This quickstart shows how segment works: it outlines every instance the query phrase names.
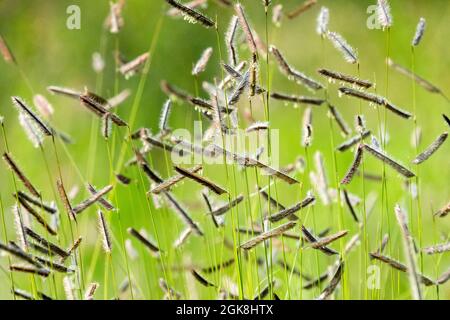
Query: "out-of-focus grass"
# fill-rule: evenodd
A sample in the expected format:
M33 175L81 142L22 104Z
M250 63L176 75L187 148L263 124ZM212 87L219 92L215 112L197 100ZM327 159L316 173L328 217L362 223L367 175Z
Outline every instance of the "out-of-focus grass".
M99 136L97 148L92 150L91 129L93 116L76 102L48 94L45 88L49 85L59 85L79 89L86 87L108 98L114 94L115 77L113 51L116 45L127 58L132 58L148 50L159 21L163 19L150 70L133 130L142 126L156 130L160 110L165 98L159 87L160 80L165 79L190 92L195 92L195 82L190 74L192 66L206 47L213 46L214 54L205 73L200 76L200 81L220 78L219 59L215 32L177 19L161 18L167 8L163 1L128 0L124 10L125 26L116 39L104 31L103 23L109 9L108 1L21 1L5 0L0 3L0 33L5 37L32 86L32 92L14 66L0 62L0 114L5 117L5 124L12 153L42 192L46 200L54 198L41 152L31 147L18 123L16 111L12 107L10 96L19 95L31 102L33 93L46 94L56 111L52 123L72 135L76 143L67 147L82 174L86 176L91 162L93 170L92 183L100 187L109 183L110 170L106 142ZM216 263L223 249L223 258L231 257L232 253L221 247L220 240L204 215L205 209L198 195L199 188L188 182L177 188L176 193L208 233L207 242L193 236L183 251L172 252L170 245L184 227L178 218L168 210L147 210L143 186L138 182L129 187L117 186L117 199L120 209L122 227L146 228L153 236L157 231L163 247L168 251L167 260L171 265L186 262L187 257L204 266ZM391 56L396 62L410 67L410 42L420 15L427 19L427 28L423 41L416 51L416 72L448 92L450 59L448 18L450 7L446 0L427 1L391 1L394 25L391 31L390 48ZM330 29L342 34L359 53L361 78L375 80L379 94L385 94L385 33L380 30L370 30L366 27L367 9L371 1L341 1L318 1L330 9ZM321 39L315 32L316 18L320 5L291 21L284 18L281 29L269 24L270 42L282 50L289 62L304 72L325 83L316 73L316 69L323 66ZM428 245L441 241L441 234L448 235L449 223L444 219L432 220L432 212L449 201L449 173L448 145L421 166L421 194L423 218L423 244ZM280 162L287 165L304 152L300 145L302 106L298 109L271 100L271 128L280 128ZM448 112L448 103L442 98L417 87L417 121L423 132L423 148L445 129L440 113ZM334 135L336 143L343 141L337 130L330 133L325 107L314 109L314 139L310 154L317 150L323 151L330 182L335 176L342 177L353 156L350 152L338 154L339 172L333 173L330 134ZM411 209L409 197L401 179L388 168L388 212L391 216L391 231L384 225L384 232L391 233L391 254L403 261L402 248L392 206L398 201L413 214L412 225L417 226L415 209ZM140 260L130 262L132 277L137 281L145 299L162 297L157 280L164 275L156 260L140 249ZM409 144L413 123L388 114L388 131L391 138L386 150L407 164L416 152ZM87 273L97 239L95 209L82 213L77 229L84 238L82 249L84 267ZM382 266L381 298L409 298L407 276ZM348 298L362 298L366 275L362 273L362 244L347 262ZM390 70L389 98L396 104L412 111L412 86L410 80ZM11 177L3 165L0 171L1 190L9 238L14 237L13 220L9 208L13 203ZM111 219L113 234L117 240L113 254L115 276L120 283L126 276L117 217L113 212ZM184 293L191 292L192 297L215 298L215 290L202 288L195 284L192 291L181 274L170 271L168 275L170 284ZM359 103L353 99L337 96L336 85L330 84L330 101L339 107L347 120L353 124L353 116L359 112ZM309 95L305 89L285 79L272 61L272 90ZM189 106L176 104L170 119L171 128L193 127L187 119L198 119ZM262 38L264 34L264 10L259 0L243 1L251 21ZM357 67L344 63L339 53L325 40L327 67L355 75ZM338 212L318 204L314 211L318 231L331 225L337 231ZM299 196L299 188L277 183L279 201L287 205L299 200L309 187L309 177L305 174L303 194ZM206 11L212 18L217 15L223 55L225 55L223 35L232 12L212 3ZM140 76L127 80L119 77L118 89L130 88L134 94L117 110L124 119L128 119ZM380 199L366 228L369 235L369 250L376 249L381 215ZM82 184L72 163L58 144L65 183L69 186ZM98 77L91 68L91 53L100 51L101 41L106 41L105 59L106 67L100 87ZM66 25L66 7L75 3L81 7L81 30L67 30ZM443 256L436 271L436 257L425 256L425 273L434 278L448 267L449 257ZM245 295L252 296L257 287L256 279L250 266L244 266L244 283L248 283ZM93 279L102 285L97 297L102 297L105 260L101 251L99 262L94 269ZM377 132L378 123L376 110L363 103L367 126ZM155 150L152 154L152 163L164 176L168 176L163 153ZM303 258L305 270L314 276L317 271L315 255L308 251ZM223 170L212 167L205 168L206 174L225 186L227 179ZM47 141L45 145L55 186L57 168L51 142ZM0 298L10 298L8 275L0 272ZM112 147L114 167L118 158L119 146L126 132L116 129L116 148ZM370 158L365 162L365 171L380 173L381 164ZM298 298L299 279L294 276L289 284L292 297ZM283 271L278 268L275 274L283 283L277 291L284 296L286 289ZM362 188L360 180L355 178L348 190L360 195ZM14 278L20 286L29 289L29 278L18 275ZM366 181L366 193L381 190L381 185ZM257 119L264 119L263 104L253 105ZM355 231L351 218L344 207L345 227ZM320 267L323 272L332 261L320 255ZM274 1L292 9L300 1ZM139 181L139 174L134 168L123 172ZM230 267L225 273L237 282L237 271ZM441 289L440 298L449 298L448 284ZM427 289L427 298L436 298L436 289ZM313 298L319 293L315 291L303 293L303 298ZM254 173L249 171L251 193L254 185ZM66 234L61 242L68 247L70 236ZM80 200L88 194L83 190L76 200ZM237 192L245 192L245 186L239 184ZM287 260L291 262L295 254L287 253ZM1 267L7 268L6 259L2 258ZM310 212L306 224L313 225ZM58 286L58 296L63 297L62 289ZM244 216L244 203L238 211ZM109 294L116 292L110 283ZM237 172L239 181L244 181L241 173ZM230 227L225 234L231 238ZM295 247L286 240L290 249Z

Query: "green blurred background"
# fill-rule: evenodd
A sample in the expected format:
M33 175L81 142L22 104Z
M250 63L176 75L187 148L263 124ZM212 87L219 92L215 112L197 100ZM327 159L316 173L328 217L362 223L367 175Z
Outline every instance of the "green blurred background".
M166 98L160 89L160 81L164 79L192 93L196 91L195 80L191 75L192 66L206 47L214 47L214 53L206 71L198 79L212 82L214 77L220 78L216 31L164 16L167 8L163 0L127 0L123 13L125 24L117 38L105 31L103 23L109 10L109 1L48 1L1 0L0 5L0 33L7 41L31 87L26 84L17 67L0 61L0 113L4 118L11 151L32 180L43 192L45 199L52 199L57 173L56 161L50 140L45 143L46 155L31 146L18 123L16 110L12 107L11 96L18 95L31 103L34 93L44 94L55 107L52 123L72 136L77 142L66 147L74 159L69 158L59 143L58 148L65 183L69 186L79 185L83 191L77 196L79 202L87 195L71 160L75 162L85 179L100 187L109 183L110 169L107 146L96 127L98 120L75 101L51 95L45 90L48 85L58 85L82 90L85 86L105 97L112 97L116 89L130 88L133 94L117 111L122 118L128 119L140 78L139 74L129 80L115 76L113 50L117 47L128 60L146 51L157 36L156 28L160 22L162 28L155 45L150 69L133 130L143 126L151 128L156 132L161 107ZM315 31L317 15L322 4L330 9L330 30L340 32L359 53L361 78L375 80L379 94L386 93L386 32L366 28L367 7L376 1L319 0L317 5L294 20L283 19L281 28L277 28L269 21L269 41L278 47L292 65L321 82L327 82L315 72L326 63L328 68L356 75L356 66L347 64L327 40L323 43ZM426 17L427 27L422 43L416 50L416 72L448 93L450 56L449 0L418 1L390 0L394 21L390 41L390 55L394 61L409 67L411 62L411 42L419 17ZM447 237L450 225L448 219L432 220L432 212L449 201L449 149L448 144L421 167L421 194L423 214L424 246L442 241L441 234ZM120 209L122 230L130 226L147 228L150 234L158 233L163 247L168 249L183 227L174 213L164 210L148 211L142 183L135 183L129 188L118 185L116 203ZM218 253L212 248L220 243L204 215L205 209L198 196L198 187L186 182L175 191L200 223L205 225L210 243L206 247L202 239L192 237L185 252L168 252L168 261L176 265L189 258L202 265L211 265ZM300 144L302 107L298 108L271 101L271 128L280 128L280 165L286 165L305 153ZM422 149L446 129L441 114L449 110L446 100L417 87L417 121L423 132ZM388 113L388 131L391 138L386 150L407 164L416 154L409 142L414 123ZM156 299L163 296L156 282L163 273L155 259L140 249L141 260L131 263L132 275L140 284L143 297ZM330 182L334 180L329 134L333 134L336 144L343 140L338 131L330 132L325 108L317 108L314 114L314 139L311 156L316 149L323 152ZM388 191L392 236L392 255L403 261L401 243L392 209L394 203L400 202L411 212L411 204L402 180L388 168ZM396 104L412 112L412 85L410 79L389 70L388 96ZM89 267L97 238L95 209L84 212L78 224L78 231L85 239L82 247L85 267ZM407 277L383 267L383 281L382 298L408 298ZM13 205L11 175L2 164L0 171L0 186L9 238L14 237L13 220L9 208ZM362 298L362 255L358 253L349 259L350 298ZM357 100L337 96L337 86L330 83L330 99L341 111L349 123L353 124L353 118L360 108ZM290 93L310 95L308 91L285 78L271 61L272 90ZM218 16L220 43L225 57L223 35L233 11L210 1L205 12L212 17ZM192 127L191 120L197 118L190 106L175 104L170 120L171 128ZM260 0L242 1L257 32L264 39L264 11ZM331 225L337 231L337 213L318 204L315 209L317 230ZM425 272L433 278L447 269L450 259L443 255L441 262L438 257L426 257ZM66 8L74 3L81 8L81 30L66 29ZM376 248L381 206L379 202L368 227L370 235L369 250ZM299 190L279 183L279 201L287 205L300 199ZM119 242L113 253L116 282L121 282L126 274ZM106 65L104 75L99 76L91 69L93 52L103 52ZM378 122L376 109L362 104L368 127L377 132ZM153 151L152 164L166 177L174 173L167 173L163 152ZM338 155L338 177L342 177L353 156L351 152ZM92 279L102 283L99 292L103 292L104 263L102 259L93 267ZM0 275L0 298L11 298L8 276L2 271ZM223 185L227 182L224 170L205 167L205 173ZM111 149L113 162L117 161L120 143L127 132L115 129L116 143ZM196 286L192 298L214 298L214 290ZM171 284L182 292L190 290L183 290L184 276L174 273L170 275ZM380 173L381 163L368 158L365 170ZM117 216L110 217L114 236L119 241L120 225ZM314 256L308 253L306 267L312 275L316 271ZM271 1L282 4L286 10L295 8L299 0ZM379 184L366 182L366 193L382 190ZM356 180L348 189L361 195L361 180ZM256 104L255 117L262 121L264 116L262 104ZM441 288L440 298L450 298L450 288L448 284ZM139 180L139 173L133 168L127 168L124 173ZM28 290L28 278L18 275L16 281ZM296 277L291 284L292 297L298 298ZM351 218L345 214L346 227L355 231ZM331 260L320 256L322 272ZM428 289L426 297L437 298L436 289ZM70 242L67 233L60 242L68 247ZM50 178L45 168L45 158L51 169ZM239 183L236 193L245 191L244 186ZM7 269L6 259L1 257L0 264ZM316 296L316 291L302 296L309 298ZM98 144L93 144L93 135L98 135ZM252 278L250 267L244 277ZM228 275L235 278L236 273L231 269ZM306 174L304 181L307 189L309 181ZM225 252L224 257L232 257L232 252ZM280 291L284 295L286 288L282 285ZM254 283L247 294L252 295ZM109 293L115 292L112 283ZM59 297L64 296L59 286ZM148 217L153 214L155 223ZM128 147L127 157L132 155Z

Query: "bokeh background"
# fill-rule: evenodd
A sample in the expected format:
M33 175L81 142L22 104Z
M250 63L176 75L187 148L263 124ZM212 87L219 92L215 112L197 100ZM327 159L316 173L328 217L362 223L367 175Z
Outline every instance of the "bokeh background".
M197 89L195 80L191 75L192 66L206 47L214 47L214 53L206 70L198 81L220 79L219 56L216 31L165 16L168 6L161 0L127 0L123 13L125 25L117 37L109 34L103 24L109 9L109 1L49 1L1 0L0 5L0 33L7 41L18 62L19 68L0 61L0 113L3 117L11 152L35 184L42 190L45 199L54 199L57 165L51 142L44 144L45 153L32 147L18 123L17 114L11 103L11 96L18 95L31 103L34 94L44 94L54 106L53 124L73 137L76 143L65 147L57 143L63 175L66 185L82 187L76 200L81 201L87 194L83 187L83 181L89 181L99 187L110 183L111 169L107 145L101 136L97 119L75 101L49 94L45 88L50 85L66 86L80 90L86 87L108 98L126 87L132 91L131 97L116 110L122 118L128 120L140 79L139 75L128 80L116 75L113 52L117 47L128 60L146 51L154 44L149 71L133 128L147 127L156 133L160 110L166 98L160 89L160 82L163 78L193 94ZM340 32L359 53L361 78L375 80L379 94L386 94L386 32L366 28L367 8L376 1L320 0L312 9L293 20L283 19L281 27L277 28L269 21L270 44L275 44L295 67L314 78L326 83L315 71L325 63L328 68L356 75L356 66L347 64L327 40L323 41L315 32L317 14L322 4L330 9L330 30ZM130 226L146 228L150 235L158 234L162 247L168 250L168 264L178 265L192 261L204 266L233 255L221 246L221 239L205 216L205 208L199 196L199 187L189 182L177 188L176 193L207 231L207 241L192 236L184 251L171 252L170 245L184 227L176 215L167 210L148 210L143 185L135 168L127 168L122 172L137 180L129 187L117 186L114 202L120 209L120 220L115 212L109 217L116 244L113 254L116 288L126 275L119 233ZM426 17L427 28L422 42L415 52L416 72L449 94L450 74L449 18L450 4L447 0L415 1L390 1L394 20L390 36L390 55L395 62L411 67L411 42L419 17ZM447 240L450 225L447 218L434 220L431 214L450 200L449 143L420 168L423 221L423 245L430 245ZM271 101L271 128L280 128L280 158L282 166L291 163L299 155L306 155L300 144L302 108ZM78 232L84 237L82 249L84 267L90 280L102 283L97 297L104 297L105 258L98 248L95 209L83 213L78 224ZM417 121L423 132L422 149L446 129L441 114L448 113L449 105L444 98L416 87ZM416 213L402 179L388 168L388 204L391 226L383 225L384 232L391 230L391 255L403 261L401 242L392 206L399 201L411 214L414 236L418 235ZM130 262L132 276L138 284L141 298L159 299L163 296L156 280L164 274L158 262L140 247L140 259ZM330 135L334 136L335 144L344 141L337 130L330 132L326 109L321 107L314 110L314 140L310 155L319 149L324 155L329 181L334 181ZM413 124L388 113L387 130L391 138L386 150L407 164L415 155L415 149L409 145ZM372 297L392 299L409 298L407 277L382 265L382 287L378 293L369 292ZM347 298L360 299L364 297L365 275L361 266L364 260L360 246L347 262ZM412 111L412 81L389 69L388 97L396 104ZM217 291L194 284L181 273L169 272L170 284L191 298L214 298ZM0 189L9 239L14 237L13 219L9 209L14 203L10 173L0 165ZM307 95L311 93L281 75L273 60L270 65L272 90ZM353 118L359 109L358 100L337 96L337 85L330 84L330 101L338 107L349 123L353 124ZM197 117L190 106L175 104L170 119L171 128L190 128ZM208 0L207 15L218 18L220 43L225 57L223 35L233 11ZM265 18L261 0L242 1L256 31L264 38ZM338 231L337 210L317 205L314 212L317 230L330 226ZM433 278L447 270L450 260L447 253L439 257L425 257L424 272ZM382 204L378 202L368 226L369 250L377 248ZM307 252L304 257L305 269L314 275L319 262L321 273L333 260ZM0 299L12 299L6 259L0 257ZM292 204L305 194L280 182L278 191L280 203ZM68 30L66 7L74 4L81 8L81 30ZM110 145L113 168L118 158L119 147L127 131L115 129L115 139ZM367 104L362 104L368 127L378 131L377 111ZM103 74L96 74L91 67L93 52L101 52L107 65ZM205 173L224 186L227 182L225 169L212 167L205 167ZM165 177L169 176L162 151L153 151L152 163ZM255 280L250 267L245 267L244 278L250 283L245 293L250 297L264 276ZM426 298L450 298L450 288L448 284L438 289L426 289ZM342 177L353 156L351 152L336 155L339 164L337 176ZM381 173L381 163L369 158L366 162L366 171ZM299 278L292 277L290 292L292 298L298 298ZM302 1L297 0L273 1L282 4L286 10L292 9ZM366 193L382 191L379 183L366 182ZM29 290L29 278L17 274L16 283ZM361 195L362 186L360 178L348 188L352 192ZM65 234L59 240L66 248L71 243L66 220ZM263 105L255 103L255 117L264 120ZM355 231L351 218L345 211L345 228ZM58 297L62 298L61 275L56 275ZM113 298L116 290L110 276L108 298ZM245 191L239 171L236 193ZM283 298L287 298L285 281L277 290ZM303 298L312 298L318 294L318 290L303 293ZM236 279L236 270L230 267L225 276ZM309 189L308 174L299 177ZM50 279L40 285L45 289L50 287ZM285 280L281 269L275 275ZM126 158L131 157L131 148L127 148ZM231 227L224 233L231 238ZM3 242L5 233L2 227L0 234ZM255 177L250 177L252 191ZM46 171L46 160L52 174ZM242 57L249 54L243 49Z

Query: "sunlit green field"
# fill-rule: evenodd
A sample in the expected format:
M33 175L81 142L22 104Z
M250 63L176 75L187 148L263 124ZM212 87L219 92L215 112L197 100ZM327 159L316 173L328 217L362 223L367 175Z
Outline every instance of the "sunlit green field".
M411 161L441 134L450 129L441 114L449 114L449 101L442 95L429 92L409 78L386 66L387 57L416 73L450 95L449 2L444 0L418 1L390 1L393 24L388 30L369 29L367 8L377 1L322 0L294 19L282 18L280 28L272 23L272 7L282 3L285 14L296 8L302 0L273 0L266 16L262 0L241 0L251 25L263 43L276 46L292 66L324 85L323 90L311 91L289 79L280 71L273 55L259 54L257 84L273 92L325 98L340 111L353 132L345 138L336 123L329 117L327 103L312 107L312 143L308 148L302 145L302 124L306 104L285 103L259 95L249 98L246 91L237 105L239 128L245 129L255 121L269 121L270 129L279 131L277 155L281 169L293 164L300 155L304 160L304 167L288 173L300 183L289 184L280 179L263 175L259 169L231 164L204 164L201 175L227 190L229 194L217 195L210 192L209 197L217 207L243 194L244 200L224 215L224 225L216 228L202 196L203 186L188 178L176 184L171 191L205 235L191 233L184 244L174 249L174 242L188 226L165 200L160 208L148 192L152 184L140 166L125 164L143 144L129 135L144 126L156 137L161 110L167 98L159 83L164 80L196 97L210 98L202 88L202 82L219 83L226 75L219 63L228 61L225 33L235 9L208 0L207 8L198 9L217 23L217 30L165 15L169 7L164 0L127 0L122 13L124 25L118 34L111 34L104 24L110 10L109 1L65 0L22 1L4 0L0 2L0 33L16 58L16 64L0 61L0 115L4 117L0 148L2 154L8 151L42 196L43 201L57 203L60 220L57 236L50 235L30 216L30 227L48 240L67 250L78 237L82 237L81 246L65 263L76 271L70 274L54 271L46 278L10 270L10 265L23 262L0 251L0 299L14 299L12 288L24 290L39 300L44 294L54 299L71 298L62 282L71 282L73 298L82 300L90 283L99 283L94 299L148 299L177 298L160 287L161 279L184 299L218 299L226 292L241 299L252 299L268 288L266 299L316 299L329 284L340 256L343 261L342 278L331 299L411 299L413 290L408 275L370 257L369 253L377 251L385 234L390 236L383 254L407 265L407 258L394 208L398 203L408 217L408 225L417 250L415 257L418 272L435 281L450 268L450 252L428 255L422 249L449 241L449 217L438 217L433 214L450 202L450 148L448 139L426 162L414 166ZM346 236L328 245L339 253L329 256L302 241L278 236L247 251L238 247L253 236L250 231L260 229L265 216L279 212L258 194L258 187L268 187L269 195L287 208L306 198L309 190L317 197L315 203L297 212L297 225L287 233L302 237L301 225L317 235L329 227L329 235L348 229ZM356 134L355 117L364 115L366 128L380 141L385 151L417 175L409 180L366 152L358 173L346 187L339 183L352 163L356 148L340 153L335 147ZM48 120L53 127L70 135L74 143L66 144L58 138L46 137L42 146L35 149L20 124L11 96L19 96L31 107L36 94L44 95L55 110ZM105 98L110 98L127 88L132 94L113 111L128 123L129 127L113 126L109 139L102 137L102 120L75 99L49 93L47 89L51 84L83 92L85 88ZM330 81L316 72L320 67L334 70L376 83L368 92L386 97L396 105L413 114L412 118L404 119L386 109L352 97L338 96L339 81ZM1 218L0 243L18 242L12 208L16 201L14 193L27 190L2 160L0 167ZM61 178L68 193L76 187L80 190L70 201L74 207L90 196L87 182L99 189L112 184L114 189L105 196L118 210L107 211L97 203L70 220L57 189L57 181ZM361 225L357 224L343 198L324 205L309 174L318 170L315 161L317 151L322 154L329 189L344 189L361 199L354 208ZM340 33L357 52L359 64L348 64L328 39L316 33L317 16L322 6L328 7L330 14L329 30ZM201 119L205 131L211 123L184 100L174 99L169 120L169 128L194 130L194 121ZM149 165L164 179L177 175L170 153L155 147L146 156ZM128 61L148 51L151 57L142 70L128 80L117 71L116 51ZM450 299L450 285L448 281L442 285L420 286L423 299ZM97 210L102 210L110 231L112 252L104 252ZM205 71L195 77L190 72L206 47L213 47L213 53ZM131 227L143 232L161 250L155 255L126 231ZM80 7L81 29L70 30L66 23L71 14L65 11L72 4ZM412 52L411 43L420 17L425 17L427 25L422 41ZM243 32L238 30L239 59L250 62L251 58ZM94 72L91 58L96 51L106 62L102 72ZM312 289L302 289L308 282L323 275L328 269L331 275ZM411 144L414 127L421 127L421 139L417 147ZM350 252L344 253L346 244L359 233L359 241ZM129 185L120 184L114 176L119 173L132 179ZM190 272L194 269L212 285L204 286ZM220 265L234 258L231 265L209 272L207 268ZM289 221L285 220L267 225L271 229ZM46 220L52 220L48 213L39 211ZM249 229L248 234L236 232L238 228ZM364 178L363 172L382 179ZM29 247L29 254L42 255ZM410 191L417 185L417 197ZM130 255L130 242L136 253Z

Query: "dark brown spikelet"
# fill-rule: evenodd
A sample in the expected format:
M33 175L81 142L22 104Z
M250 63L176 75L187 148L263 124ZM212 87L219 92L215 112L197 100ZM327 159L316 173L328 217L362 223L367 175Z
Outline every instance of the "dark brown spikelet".
M230 259L213 266L209 267L202 268L201 270L203 273L207 273L207 274L219 271L232 265L235 263L235 259L233 258Z
M219 195L226 193L228 193L228 191L222 188L216 184L210 181L196 173L180 167L176 166L175 165L175 170L180 174L186 176L186 177L191 179L206 187L215 193Z
M138 164L139 164L144 172L150 180L156 183L162 183L164 180L156 173L151 169L147 161L144 157L144 156L140 151L136 150L135 149L135 153Z
M350 75L348 75L338 72L327 69L318 69L318 73L326 77L341 81L348 82L346 83L354 84L367 89L373 86L371 82L367 80L363 80Z
M206 279L195 270L191 270L191 273L197 281L201 284L206 287L215 287L217 286Z
M318 298L315 300L325 300L331 296L333 294L341 280L343 272L344 265L344 261L340 260L336 271L335 272L328 285L322 292Z
M343 152L349 149L360 142L361 140L367 138L369 135L370 137L371 132L370 130L366 130L361 134L356 135L345 141L336 147L336 148L338 151Z
M174 97L179 99L180 100L185 101L189 100L190 96L188 94L177 87L169 83L165 80L162 80L160 84L161 89L164 93L170 97Z
M110 112L106 109L104 104L100 102L97 98L99 96L95 96L91 93L87 93L80 96L80 100L85 107L96 115L101 118L105 116L105 114L109 113L109 116L112 122L119 126L127 126L127 123L116 115L116 114Z
M161 193L162 192L170 190L174 185L186 178L186 176L180 174L167 179L161 183L160 183L154 187L151 191L152 193L157 194ZM203 166L199 165L198 165L190 169L188 169L189 171L195 173L201 170Z
M62 273L74 273L75 271L74 269L67 267L57 262L52 261L48 259L40 257L36 257L37 262L38 261L48 268L49 268L52 270Z
M242 202L244 198L245 197L241 194L234 199L230 201L224 205L215 209L210 212L211 215L216 216L220 216L226 213L232 208L236 206L241 202Z
M315 202L315 197L313 196L308 196L302 201L291 207L284 209L277 213L272 215L267 218L270 222L277 222L285 218L288 218L301 209L306 207L311 204Z
M0 52L5 62L10 63L16 64L16 61L14 56L9 48L6 41L3 36L0 35Z
M197 235L202 236L204 235L202 231L199 226L195 223L186 211L177 200L173 197L171 193L167 192L164 193L164 194L168 200L172 207L174 211L176 211L185 222Z
M318 241L314 235L304 226L302 224L302 232L304 235L306 240L310 243L314 243ZM338 252L332 249L325 246L324 246L316 248L318 249L327 255L333 255L338 254Z
M106 210L109 211L111 211L115 210L115 207L107 200L102 197L98 201L101 206ZM92 185L88 183L87 186L87 188L92 197L93 196L98 192Z
M270 51L274 56L279 66L279 69L290 79L294 80L298 83L302 84L311 89L316 90L322 89L323 85L316 81L308 77L299 71L290 66L286 59L285 59L283 55L274 45L270 46Z
M17 264L13 264L9 266L11 271L26 273L34 274L40 276L45 277L45 278L49 276L50 272L48 269L44 268L38 268L30 266Z
M242 29L246 36L248 46L253 55L254 59L257 54L257 48L255 40L251 29L248 22L241 4L239 4L239 3L235 5L235 11L238 18L239 23Z
M14 96L13 98L12 96L12 101L19 111L24 113L36 126L36 128L38 128L40 132L46 136L52 136L53 132L51 128L41 120L39 116L26 105L24 101L20 98L16 96Z
M201 13L182 4L174 0L165 0L168 4L177 9L186 17L189 18L189 21L194 23L198 22L199 23L207 28L211 28L211 27L215 26L215 24L212 20Z
M237 30L238 25L239 21L237 16L233 16L231 19L226 35L226 43L229 57L229 61L233 66L237 66L238 62L238 56L236 47L235 42Z
M57 180L57 186L58 192L64 207L70 219L76 221L76 216L75 212L74 212L71 204L66 192L63 184L61 180Z
M47 213L52 214L56 214L58 211L56 207L53 207L45 203L40 199L34 197L22 191L18 191L14 196L27 202L37 207L46 211Z
M108 226L104 217L103 212L99 210L98 213L98 225L99 231L102 237L103 248L106 253L110 254L112 250L112 243L110 234Z
M395 160L390 157L382 152L366 144L364 144L364 149L370 153L372 155L383 162L390 166L395 170L402 175L407 178L411 178L415 176L415 174Z
M112 185L108 185L99 191L95 193L85 200L73 208L73 213L78 214L85 210L98 201L103 198L103 196L110 192L113 188L113 186Z
M24 185L28 190L30 193L39 198L41 198L40 194L23 172L13 160L11 155L5 152L3 155L3 158L6 163L10 169Z
M329 104L328 105L328 106L330 114L335 121L336 121L344 136L348 136L351 132L351 130L347 123L346 123L344 119L336 107Z
M31 229L27 227L25 227L25 231L28 236L36 241L44 247L48 248L51 251L55 254L61 257L68 257L69 254L63 249L61 248L57 245L47 240L35 232Z
M250 74L248 70L242 77L240 81L237 85L234 91L231 95L228 101L228 105L234 106L240 99L242 95L246 89L249 85L249 82Z
M304 2L291 12L287 13L287 17L290 19L293 19L297 17L317 3L317 0L307 0Z
M78 239L77 238L68 250L67 249L68 256L66 257L61 257L61 260L60 258L59 263L64 263L64 261L74 253L80 245L82 241L82 239L80 236Z
M408 269L405 265L400 262L389 257L376 252L371 252L373 253L370 253L371 258L378 260L382 262L399 271L407 273ZM421 283L425 285L426 286L432 286L436 284L436 282L425 276L421 274L418 274Z
M348 234L348 230L343 230L329 236L327 236L317 240L317 242L310 243L308 246L315 249L318 249L331 243L347 235Z
M354 208L351 202L350 198L346 189L343 189L344 196L345 202L352 216L355 221L355 222L359 223L359 220L357 216Z
M338 91L344 94L355 97L364 100L386 107L387 109L403 118L408 119L412 117L412 114L406 111L401 109L390 102L385 98L374 94L368 93L350 88L346 87L340 87Z
M122 174L116 174L115 176L117 180L118 181L124 185L129 185L131 183L131 179L128 177Z
M274 92L274 93L271 94L271 98L277 100L301 104L315 105L317 106L321 105L326 101L323 99L313 97L297 96Z
M431 144L421 153L411 162L414 164L419 164L423 162L432 156L442 145L447 139L448 137L448 132L445 132L440 135L439 135L435 141Z
M127 231L130 235L134 237L144 245L151 251L156 253L160 251L160 249L148 239L143 235L133 228L128 228Z
M240 245L240 248L245 250L249 250L253 248L260 243L270 238L279 236L283 235L284 232L293 228L296 224L296 222L292 221L290 221L286 223L268 231L262 233L251 239Z
M444 114L442 114L443 117L445 122L446 122L449 127L450 127L450 118Z
M354 160L353 159L352 165L351 165L343 179L341 180L341 184L349 184L357 171L362 161L363 157L363 151L364 149L363 144L360 144L357 149Z
M0 250L8 253L16 257L21 260L30 264L38 268L42 268L43 267L41 263L40 263L31 255L22 250L21 248L16 245L10 245L12 244L6 245L0 242Z
M37 211L22 198L19 197L18 200L20 204L26 211L29 215L33 216L40 225L51 235L57 235L57 233L46 221Z
M269 195L266 191L261 188L260 187L260 192L264 199L270 203L270 205L271 205L278 210L284 210L287 208L277 201L277 200L270 196Z
M256 166L262 170L265 175L273 176L278 178L288 183L289 184L296 184L300 182L294 178L293 178L281 171L271 167L259 161L256 161Z

